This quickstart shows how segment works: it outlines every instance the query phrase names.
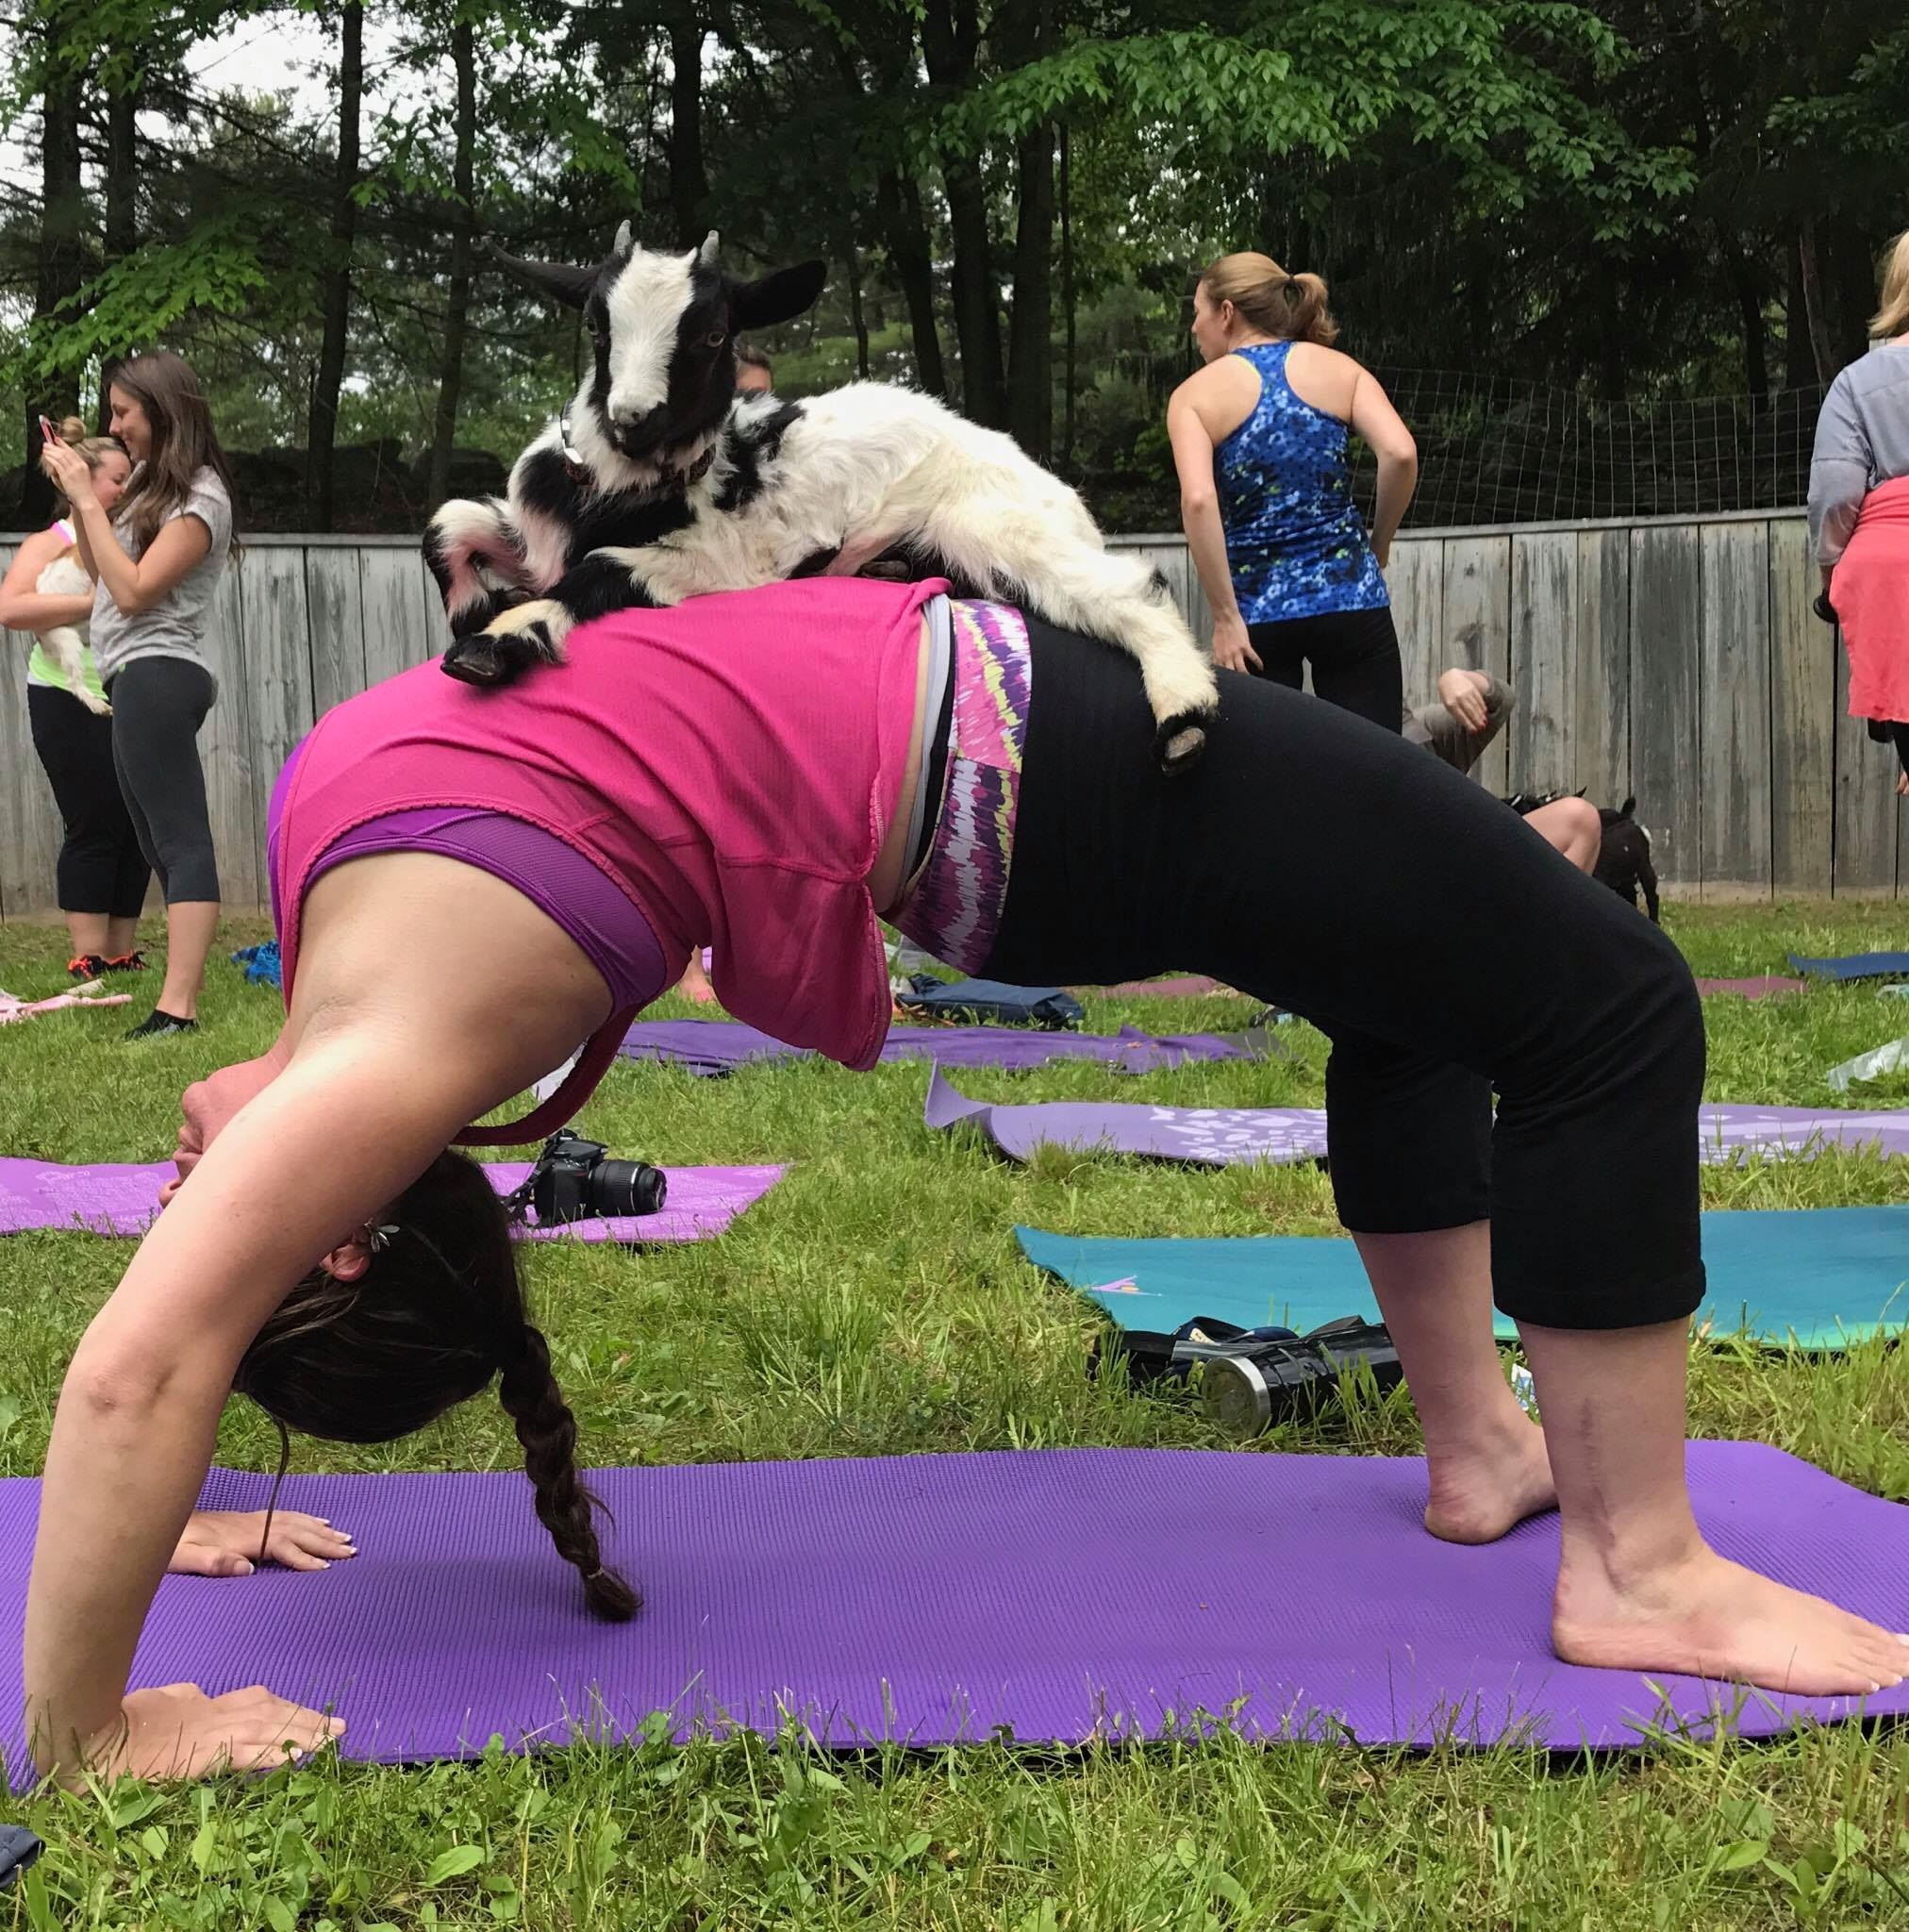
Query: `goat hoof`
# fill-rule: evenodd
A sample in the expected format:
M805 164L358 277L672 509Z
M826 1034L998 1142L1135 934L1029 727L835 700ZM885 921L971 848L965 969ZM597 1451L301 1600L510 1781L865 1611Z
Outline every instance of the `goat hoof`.
M1179 714L1161 723L1156 729L1154 741L1154 754L1159 768L1169 776L1177 776L1190 771L1201 761L1206 748L1209 715L1189 712Z
M511 671L495 639L480 633L454 641L440 660L440 667L447 675L471 685L487 688L498 686L507 682Z

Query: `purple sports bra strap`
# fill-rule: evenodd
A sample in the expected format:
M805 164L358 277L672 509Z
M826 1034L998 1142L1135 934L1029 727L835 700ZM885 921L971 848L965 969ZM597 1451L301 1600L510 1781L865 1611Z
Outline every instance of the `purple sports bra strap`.
M457 1145L522 1145L541 1141L573 1119L614 1060L636 1013L624 1010L616 1014L588 1041L581 1056L554 1094L518 1121L489 1126L469 1126L455 1138Z

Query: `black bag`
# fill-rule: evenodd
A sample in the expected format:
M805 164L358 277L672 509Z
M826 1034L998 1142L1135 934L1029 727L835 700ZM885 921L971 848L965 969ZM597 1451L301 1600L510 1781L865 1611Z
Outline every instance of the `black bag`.
M912 991L897 995L897 1004L906 1011L947 1024L994 1023L1052 1030L1078 1030L1085 1016L1085 1008L1062 988L1021 988L999 982L971 978L949 983L923 973L911 977Z

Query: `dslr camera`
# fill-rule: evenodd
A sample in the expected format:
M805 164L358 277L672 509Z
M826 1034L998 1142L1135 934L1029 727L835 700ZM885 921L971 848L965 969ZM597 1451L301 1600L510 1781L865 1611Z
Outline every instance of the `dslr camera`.
M549 1137L527 1179L507 1198L506 1206L517 1220L533 1210L538 1226L550 1226L593 1218L647 1216L661 1211L667 1201L667 1178L662 1170L640 1161L607 1158L607 1149L565 1128Z

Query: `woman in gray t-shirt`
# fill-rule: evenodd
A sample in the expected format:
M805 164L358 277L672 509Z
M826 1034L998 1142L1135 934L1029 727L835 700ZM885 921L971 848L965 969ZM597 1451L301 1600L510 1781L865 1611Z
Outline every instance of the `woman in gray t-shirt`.
M71 501L77 549L97 582L91 632L96 664L113 709L113 753L121 787L145 855L165 891L168 924L166 975L155 1010L127 1037L153 1038L191 1031L220 909L218 878L196 735L218 691L202 649L206 613L235 544L230 473L198 380L182 358L158 350L118 366L108 386L111 425L138 465L112 516L100 506L78 455L57 443L50 445L45 466Z

